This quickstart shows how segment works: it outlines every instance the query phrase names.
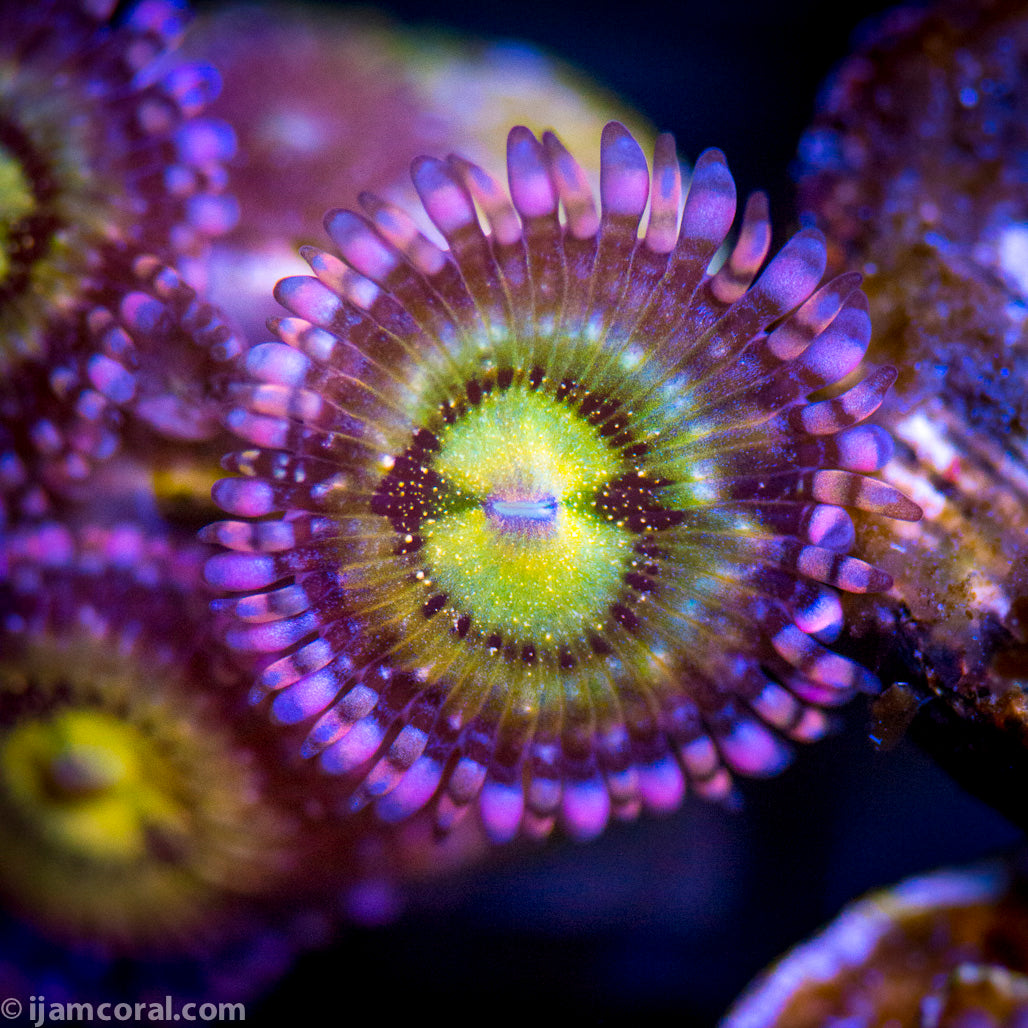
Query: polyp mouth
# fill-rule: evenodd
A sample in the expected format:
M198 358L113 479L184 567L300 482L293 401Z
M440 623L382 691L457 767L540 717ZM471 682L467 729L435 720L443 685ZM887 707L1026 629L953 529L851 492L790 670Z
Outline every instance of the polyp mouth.
M552 523L556 519L559 507L558 499L550 493L539 497L512 499L500 497L491 497L485 501L484 507L487 517L500 523L500 527L515 527L523 523Z

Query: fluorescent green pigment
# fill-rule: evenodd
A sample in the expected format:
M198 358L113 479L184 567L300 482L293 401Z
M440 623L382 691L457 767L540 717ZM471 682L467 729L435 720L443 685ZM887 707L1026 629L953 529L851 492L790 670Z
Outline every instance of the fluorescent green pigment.
M181 828L182 813L173 796L171 769L152 752L153 744L137 728L103 712L90 709L67 709L46 720L29 721L14 728L0 744L0 780L9 802L61 852L94 860L136 860L146 855L148 834L154 827Z
M0 283L9 275L11 262L10 255L13 228L32 213L36 205L30 182L26 177L20 162L14 154L0 144Z
M632 534L595 512L597 492L620 473L621 463L596 430L561 402L521 387L489 396L441 436L441 451L434 465L446 484L446 500L438 514L425 521L426 553L435 590L444 592L481 627L545 643L600 625L617 594L633 542Z
M583 492L591 498L602 485L619 474L619 459L592 426L578 416L571 408L548 396L518 386L497 394L489 394L441 437L442 449L435 466L451 488L484 499L519 480L524 490L546 492L570 504L581 502Z

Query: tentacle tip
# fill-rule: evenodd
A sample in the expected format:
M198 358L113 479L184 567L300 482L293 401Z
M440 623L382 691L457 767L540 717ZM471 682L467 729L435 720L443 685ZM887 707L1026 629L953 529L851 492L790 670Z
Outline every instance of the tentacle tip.
M770 214L770 204L768 194L763 190L757 190L749 194L746 203L745 213L748 218L759 221L768 221Z
M898 498L891 504L885 512L888 516L897 520L912 522L918 522L924 518L924 509L914 501L900 493Z
M697 158L695 165L695 170L715 164L719 164L727 166L727 160L724 151L718 148L713 147L703 150Z
M860 672L855 683L856 687L860 692L870 696L877 696L882 692L883 686L881 680L872 672L864 668L860 668Z
M601 134L601 150L610 147L629 142L633 148L638 148L638 144L633 135L621 121L611 120L605 124Z
M523 125L516 125L511 128L508 133L507 142L508 150L515 147L520 147L526 144L536 144L537 140L534 134L530 129Z

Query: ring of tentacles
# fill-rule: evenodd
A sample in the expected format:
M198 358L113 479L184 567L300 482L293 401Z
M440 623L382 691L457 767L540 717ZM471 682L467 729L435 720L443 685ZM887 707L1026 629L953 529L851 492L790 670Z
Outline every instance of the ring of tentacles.
M224 161L232 155L235 140L227 125L203 115L207 103L218 93L219 79L211 67L172 60L188 16L182 0L147 0L119 5L115 0L40 0L0 5L0 369L11 370L27 357L57 358L75 339L75 314L115 302L131 261L137 253L151 253L171 262L190 280L202 279L207 241L230 228L235 217L235 201L225 193Z
M866 369L833 395L811 398L861 366L870 335L866 300L853 273L819 286L826 255L819 233L800 231L759 275L771 237L765 197L748 202L737 241L719 271L708 271L735 217L735 185L720 152L707 150L696 163L684 203L674 141L659 137L651 171L637 142L613 122L602 134L599 213L584 172L554 135L512 129L508 144L509 189L461 158L415 160L412 180L445 247L431 241L408 214L365 194L362 214L335 209L325 219L338 253L305 250L315 276L285 279L275 294L293 315L273 322L280 341L257 346L248 354L248 380L235 385L229 427L252 447L232 456L214 497L236 520L211 525L205 535L234 551L213 556L206 572L235 616L233 645L265 655L255 694L282 723L310 722L305 751L352 781L351 807L373 802L385 820L399 820L431 802L443 831L475 803L493 839L545 834L558 821L579 838L597 834L611 817L677 807L687 787L714 799L732 792L731 772L770 775L789 759L787 739L814 740L829 726L824 709L878 685L872 672L827 648L844 624L838 593L886 590L889 576L848 554L856 535L847 507L916 520L917 505L872 476L892 452L888 434L862 422L879 406L895 375L891 368Z

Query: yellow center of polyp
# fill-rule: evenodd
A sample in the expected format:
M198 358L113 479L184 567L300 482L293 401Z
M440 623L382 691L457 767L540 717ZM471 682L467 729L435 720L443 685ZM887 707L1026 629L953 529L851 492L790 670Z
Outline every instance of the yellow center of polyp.
M174 795L172 771L139 728L100 710L68 708L47 717L18 724L0 740L0 781L6 800L28 828L56 852L96 861L130 861L144 857L155 832L167 837L182 832L184 812Z
M36 203L31 184L17 155L0 144L0 285L8 277L12 263L15 231L18 225L35 210Z
M471 615L480 628L544 643L603 621L605 609L615 599L632 545L631 534L597 511L596 500L604 485L619 476L620 461L593 426L559 401L521 386L488 396L440 436L440 451L433 467L443 479L445 500L422 525L434 589L445 594L456 608Z

